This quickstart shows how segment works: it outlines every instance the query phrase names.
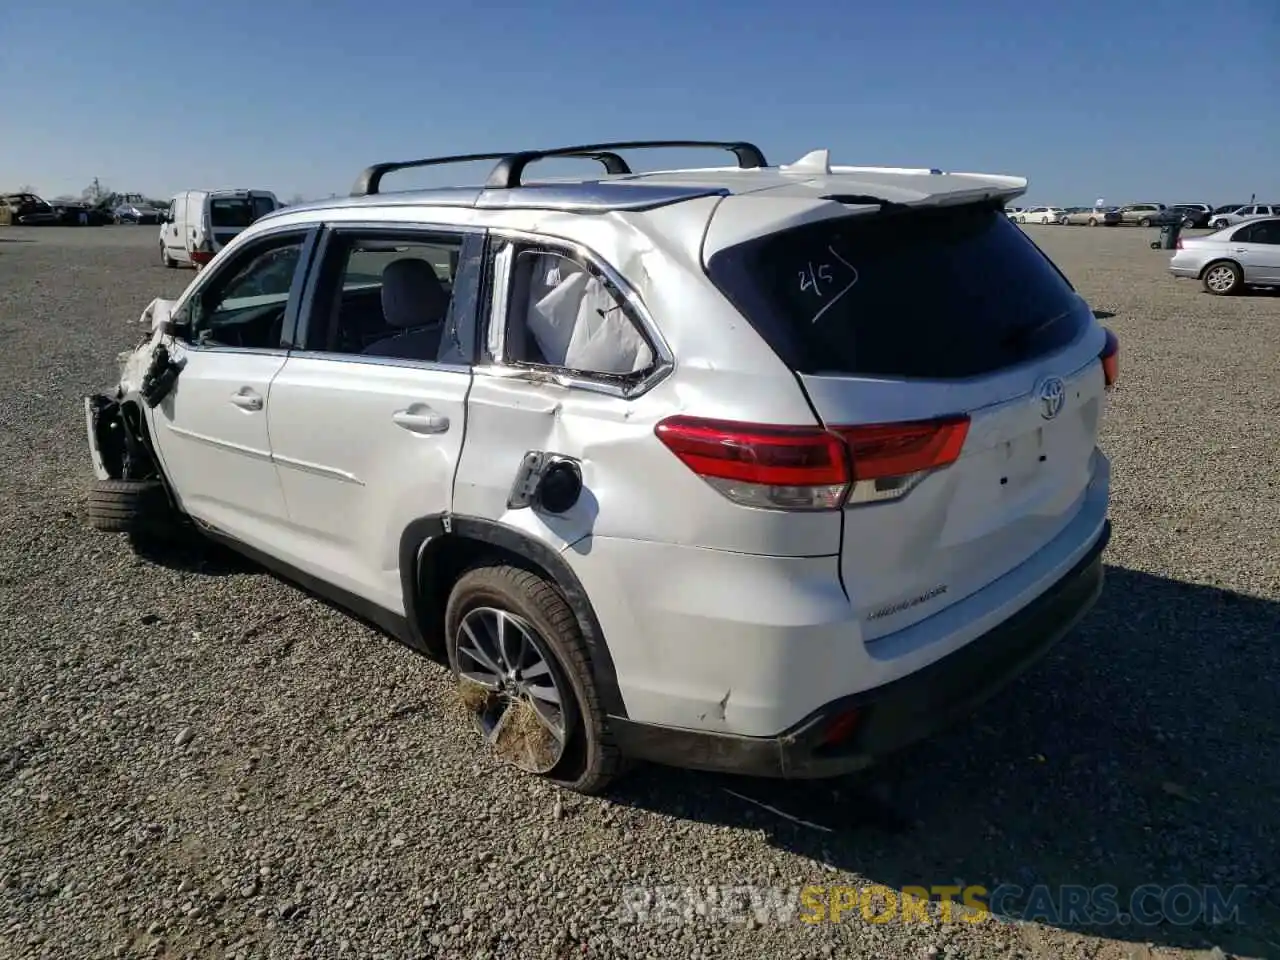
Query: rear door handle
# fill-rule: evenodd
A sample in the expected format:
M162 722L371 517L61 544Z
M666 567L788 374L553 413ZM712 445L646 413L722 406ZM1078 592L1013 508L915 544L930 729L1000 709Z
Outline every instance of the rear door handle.
M243 409L251 411L259 411L263 409L264 402L262 396L251 388L247 387L243 387L231 396L230 401L235 405Z
M450 421L448 417L433 410L425 404L412 404L408 408L396 411L391 418L399 426L412 432L422 434L438 434L447 432L450 426Z

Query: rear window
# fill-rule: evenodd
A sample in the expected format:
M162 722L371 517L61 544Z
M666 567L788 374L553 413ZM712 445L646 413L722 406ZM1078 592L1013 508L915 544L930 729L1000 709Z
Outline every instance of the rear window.
M211 225L215 227L236 228L246 227L275 208L269 197L250 197L246 198L216 198L211 201L210 208Z
M907 378L952 379L974 376L1033 359L1069 344L1089 317L1088 310L1056 267L998 208L971 206L857 216L787 230L722 251L711 257L707 273L790 367L804 373L837 373Z

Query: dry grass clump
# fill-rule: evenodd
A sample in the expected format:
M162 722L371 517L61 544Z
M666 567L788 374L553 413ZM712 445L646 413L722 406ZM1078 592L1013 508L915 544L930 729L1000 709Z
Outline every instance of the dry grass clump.
M558 743L554 736L539 719L533 706L524 698L517 698L509 703L502 715L492 745L498 757L523 769L545 771L556 761ZM468 678L461 678L458 685L458 696L461 706L473 715L483 714L498 707L503 695Z

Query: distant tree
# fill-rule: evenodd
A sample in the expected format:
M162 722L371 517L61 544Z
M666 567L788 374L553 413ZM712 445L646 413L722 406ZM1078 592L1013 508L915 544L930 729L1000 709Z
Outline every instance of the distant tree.
M35 186L28 184L24 184L19 187L17 192L27 194L38 194Z
M307 202L305 198L299 193L296 193L291 196L287 202L287 205L292 206L302 204Z
M99 179L95 177L92 183L83 190L81 195L82 199L92 204L101 204L109 200L112 195L112 191L105 187L100 183Z

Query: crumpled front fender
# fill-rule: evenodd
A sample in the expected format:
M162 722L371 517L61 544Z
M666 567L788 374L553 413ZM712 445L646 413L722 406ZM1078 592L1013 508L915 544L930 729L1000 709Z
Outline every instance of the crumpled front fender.
M172 334L172 311L177 301L157 298L148 303L137 322L146 326L150 333L132 350L121 353L118 357L120 368L120 378L116 395L120 399L140 396L144 391L149 375L153 375L153 368L158 346L164 345L170 362L180 370L186 361Z

